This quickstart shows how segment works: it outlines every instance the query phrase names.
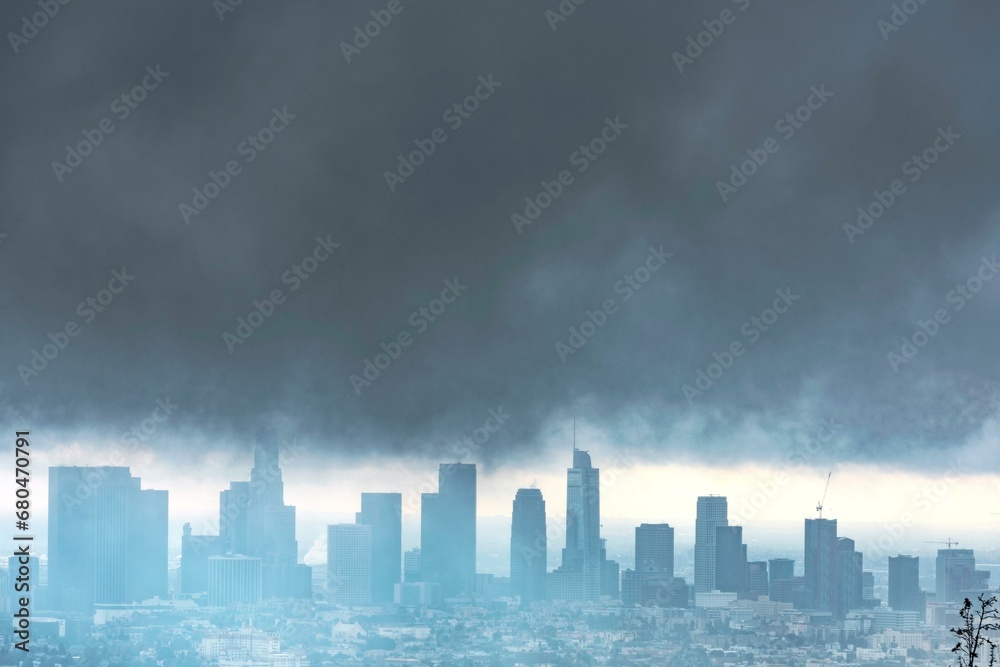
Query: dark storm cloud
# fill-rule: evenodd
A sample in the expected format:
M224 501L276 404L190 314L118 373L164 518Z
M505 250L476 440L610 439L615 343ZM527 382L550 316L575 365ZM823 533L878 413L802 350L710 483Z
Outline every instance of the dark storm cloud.
M845 427L817 459L934 466L976 434L997 408L996 337L999 281L990 282L958 311L947 295L997 252L997 56L995 4L926 3L885 40L876 22L892 16L892 3L586 2L553 30L544 15L556 2L410 2L347 63L341 45L388 3L242 3L220 21L210 2L69 4L2 62L7 98L3 125L2 203L0 396L8 410L55 434L116 437L168 397L182 406L164 430L221 448L246 443L255 422L276 415L311 447L360 456L396 451L453 459L452 442L482 424L488 409L502 407L513 416L475 458L497 464L537 447L556 422L577 415L650 456L717 461L776 460L833 416ZM894 370L887 356L941 308L951 317L915 356ZM850 242L844 228L897 178L907 187L881 218ZM358 395L349 379L404 331L413 342ZM277 288L285 299L252 335L229 351L223 337ZM78 166L58 177L51 166L106 117L116 125ZM724 202L716 184L770 139L780 147ZM510 220L565 169L573 175L553 203L519 233ZM555 347L610 298L615 302L602 327L563 363ZM901 169L949 126L960 138L914 183ZM745 351L707 390L688 401L682 389L737 341ZM18 369L71 322L80 329L43 371L23 382ZM673 57L728 8L733 21L679 73ZM384 174L440 128L447 139L391 189ZM628 301L620 282L660 247L672 255ZM158 66L166 74L122 120L111 105ZM122 269L135 276L90 322L77 305L99 294ZM180 211L232 160L240 168L196 216ZM821 88L833 94L789 135L775 123ZM752 323L788 288L798 299L763 333ZM432 323L418 312L445 291L447 280L466 286ZM0 26L18 32L36 3L5 3ZM484 97L457 129L443 112L477 91ZM573 153L613 125L617 138L594 160ZM298 290L286 273L308 256L324 257ZM262 151L240 144L269 125L283 128ZM315 254L321 238L340 247Z

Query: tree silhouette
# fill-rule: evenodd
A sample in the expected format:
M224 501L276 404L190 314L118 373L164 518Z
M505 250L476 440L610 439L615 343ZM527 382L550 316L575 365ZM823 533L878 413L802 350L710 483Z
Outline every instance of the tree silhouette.
M997 598L993 596L986 598L981 593L978 597L978 607L974 607L970 599L966 598L959 613L964 625L950 630L960 639L951 652L959 654L959 667L975 667L982 664L979 659L983 650L988 648L988 667L994 667L996 660L996 645L988 634L1000 630L1000 610L997 606Z

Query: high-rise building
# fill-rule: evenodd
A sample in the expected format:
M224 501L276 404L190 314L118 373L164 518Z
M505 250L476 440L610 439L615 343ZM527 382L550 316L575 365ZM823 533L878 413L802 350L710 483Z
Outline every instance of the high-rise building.
M424 581L440 583L443 596L450 597L465 593L472 594L475 584L476 542L476 464L453 463L439 465L439 488L437 493L423 493L421 499L421 577Z
M902 555L888 558L888 606L895 611L918 611L923 619L925 606L925 596L919 585L919 557Z
M371 601L372 583L372 526L363 524L337 524L328 526L327 553L327 599L331 604L350 605L369 604Z
M767 561L747 562L747 591L755 598L768 595L769 591L768 569L768 565Z
M403 558L403 562L404 574L403 579L405 583L416 583L422 581L421 574L421 555L420 548L418 547L406 551Z
M746 591L746 577L747 571L746 548L742 541L742 526L716 526L715 561L716 566L715 581L715 589L724 592L734 592L739 593Z
M224 556L212 556L208 558L208 568L209 578L208 591L209 605L215 607L223 607L231 605L256 605L262 598L262 572L260 559L246 556L229 554Z
M835 612L837 603L837 520L819 519L805 519L804 562L805 586L810 597L810 608L820 611Z
M838 618L844 618L849 611L862 608L863 582L862 578L863 566L863 555L855 549L855 541L849 538L841 537L837 539L836 567L837 585L837 598L835 610Z
M545 598L545 581L547 569L547 544L545 503L540 489L530 488L522 488L517 491L513 503L510 551L511 585L511 594L520 598L522 605Z
M193 535L190 523L184 523L181 546L181 560L179 578L179 587L181 594L190 595L207 592L209 584L209 557L225 555L228 550L221 535Z
M864 609L874 609L880 607L880 601L874 597L874 573L870 571L862 571L862 600Z
M650 524L644 523L635 528L635 571L642 573L652 573L661 574L671 580L674 575L674 529L668 524Z
M695 549L695 577L694 588L695 592L709 592L717 588L715 579L716 573L716 528L720 526L728 526L728 510L727 499L722 496L700 496L697 501Z
M395 584L400 583L402 554L401 537L402 526L401 517L401 493L361 493L361 511L356 514L356 523L371 526L372 530L372 582L371 603L393 603Z
M989 571L977 571L974 553L971 549L949 549L938 549L936 561L936 602L954 602L959 601L966 597L975 597L971 593L983 592L988 586Z
M606 538L601 538L600 557L600 588L599 592L600 596L615 600L620 599L620 566L618 562L607 558L606 542Z
M629 605L635 604L678 607L687 606L687 588L682 579L674 579L674 529L668 524L643 524L635 528L635 570L626 570L621 576L621 597L624 604Z
M769 575L768 584L768 595L771 600L776 600L775 595L775 583L779 581L789 580L794 577L794 560L786 558L776 558L768 561L768 571Z
M54 467L49 468L49 539L48 590L52 592L52 604L57 610L89 612L95 603L118 604L137 602L167 594L167 541L168 493L163 491L141 489L141 479L131 476L128 467Z
M607 590L611 575L601 555L600 518L600 492L599 469L592 466L590 454L573 446L573 466L567 470L566 545L562 552L562 565L550 575L547 590L548 597L573 600L598 600L603 588Z
M280 467L278 442L274 434L265 429L258 429L254 451L254 465L251 471L246 508L246 555L261 558L262 584L262 594L264 598L285 598L294 596L294 573L297 562L297 544L295 536L295 507L284 504L282 473Z
M235 481L230 483L230 488L220 492L220 535L225 551L237 554L247 554L247 508L250 497L250 482Z

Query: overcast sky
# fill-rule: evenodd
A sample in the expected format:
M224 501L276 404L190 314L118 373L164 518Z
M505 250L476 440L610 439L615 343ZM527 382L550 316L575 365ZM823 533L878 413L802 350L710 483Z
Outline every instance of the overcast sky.
M827 470L844 465L871 480L938 478L953 460L971 461L984 495L995 499L1000 311L998 182L1000 79L996 2L905 4L911 15L887 2L586 2L564 17L554 1L466 2L370 2L244 2L228 11L201 0L164 3L70 3L42 22L36 2L5 2L0 10L8 51L0 61L5 87L0 174L0 422L33 429L47 463L104 464L113 450L172 489L205 479L204 498L213 498L221 479L246 478L255 425L271 422L303 448L291 466L305 483L342 484L329 471L394 466L419 483L439 460L474 460L487 475L517 471L495 505L509 504L515 486L565 474L574 415L604 469L624 450L640 468L718 470L719 479L786 466L798 451L815 497ZM488 423L491 409L511 416L480 445L454 445ZM380 354L402 339L395 360ZM858 227L859 206L873 214Z

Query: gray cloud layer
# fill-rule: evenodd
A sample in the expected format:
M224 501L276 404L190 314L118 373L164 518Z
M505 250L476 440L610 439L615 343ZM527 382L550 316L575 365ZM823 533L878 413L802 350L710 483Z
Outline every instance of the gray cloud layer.
M990 282L958 311L947 295L997 252L998 56L996 3L925 3L885 40L877 22L890 19L893 3L691 2L584 3L553 31L544 15L556 2L409 2L348 64L339 45L388 3L242 3L220 21L210 2L68 4L1 65L7 92L2 137L0 280L0 401L42 429L114 437L168 396L182 406L169 428L220 448L243 442L261 415L281 415L303 441L348 455L404 451L450 458L448 442L482 424L488 408L502 406L514 416L476 458L494 465L532 449L574 413L632 447L660 456L705 460L774 460L831 415L845 427L822 458L932 467L978 434L997 409L998 281ZM222 337L277 287L288 299L231 354ZM575 179L521 234L509 218L565 168ZM771 137L781 147L724 203L715 184ZM555 347L608 298L618 307L603 327L563 364ZM231 160L242 170L188 225L177 208ZM51 165L107 116L116 128L59 183ZM392 193L383 175L439 127L447 140ZM349 379L404 330L415 341L357 396ZM16 370L72 320L81 332L26 386ZM682 389L736 340L747 350L705 393L688 402ZM896 178L907 188L880 219L850 244L844 230ZM896 373L887 357L941 308L950 320ZM947 126L962 136L914 183L902 169ZM296 291L281 277L328 236L341 246ZM734 19L682 72L672 57L726 8ZM628 302L614 285L661 246L672 256ZM103 289L122 266L136 278L89 324L76 306ZM582 174L570 155L599 135L607 117L629 125ZM787 288L801 298L755 341L740 329ZM170 74L122 121L111 105L157 65ZM296 116L251 163L237 147L268 123L275 108ZM490 75L501 85L455 130L442 115ZM410 317L455 279L469 288L422 332ZM775 122L806 102L814 85L834 94L788 138ZM0 26L16 32L36 3L5 3Z

